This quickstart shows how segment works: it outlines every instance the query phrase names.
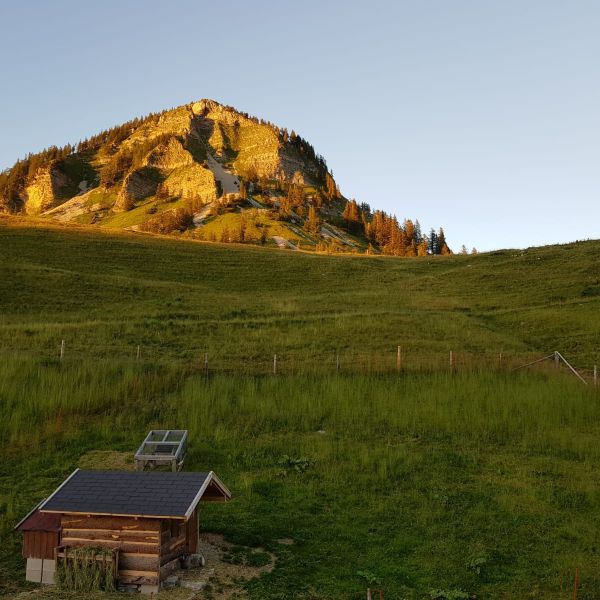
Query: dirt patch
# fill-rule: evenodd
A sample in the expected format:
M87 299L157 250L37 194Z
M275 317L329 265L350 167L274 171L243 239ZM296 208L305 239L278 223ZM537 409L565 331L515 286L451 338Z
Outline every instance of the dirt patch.
M175 574L183 581L203 582L207 584L205 589L189 597L199 600L234 600L242 599L247 597L243 587L244 583L251 579L259 577L263 573L271 572L275 566L275 556L261 548L250 548L243 546L237 546L224 540L223 536L216 534L204 533L200 535L199 552L204 556L206 563L203 568L186 571L179 571Z
M133 471L135 468L132 452L102 451L92 450L81 456L78 462L78 467L82 469L101 470Z
M280 538L282 539L278 539L277 542L282 545L292 545L294 544L294 540L290 538Z

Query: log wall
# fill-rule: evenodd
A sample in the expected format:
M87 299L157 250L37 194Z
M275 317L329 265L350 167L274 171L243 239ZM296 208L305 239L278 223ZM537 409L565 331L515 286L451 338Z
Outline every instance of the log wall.
M91 546L115 549L119 549L119 571L118 578L121 583L145 585L158 585L161 562L161 528L166 521L142 518L74 515L63 515L61 522L62 527L61 544L71 547Z
M160 565L161 567L171 562L184 554L186 549L186 523L182 520L171 520L162 521L161 533L160 556Z

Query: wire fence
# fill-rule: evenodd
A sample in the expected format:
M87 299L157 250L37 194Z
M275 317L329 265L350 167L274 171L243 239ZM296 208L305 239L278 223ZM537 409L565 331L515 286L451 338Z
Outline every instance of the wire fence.
M319 351L307 352L287 349L279 352L225 353L219 348L214 349L200 348L179 353L150 346L115 346L100 348L96 346L70 348L66 340L62 340L56 344L36 349L9 351L3 350L4 360L37 360L43 362L69 364L92 361L118 363L124 366L147 365L175 365L192 373L201 373L206 376L217 375L320 375L329 374L384 375L408 373L442 373L493 372L516 373L520 371L532 371L557 374L562 373L577 376L583 383L598 387L600 380L597 366L585 368L575 367L556 351L544 357L537 353L473 352L446 350L432 352L417 348L399 346L388 351L359 352L348 349L341 351Z

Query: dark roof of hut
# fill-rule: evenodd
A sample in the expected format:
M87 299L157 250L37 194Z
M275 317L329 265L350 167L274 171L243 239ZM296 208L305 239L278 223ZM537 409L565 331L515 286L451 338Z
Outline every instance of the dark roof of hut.
M231 494L213 472L142 472L88 471L76 469L49 498L41 503L38 509L44 513L81 513L85 514L179 518L187 520L210 485L212 492L212 499L228 500Z

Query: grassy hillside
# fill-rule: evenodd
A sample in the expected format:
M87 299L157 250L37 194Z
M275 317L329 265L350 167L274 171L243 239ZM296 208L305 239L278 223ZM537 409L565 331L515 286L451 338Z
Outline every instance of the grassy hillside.
M462 257L431 257L403 260L381 257L328 256L62 229L37 229L3 225L0 234L0 413L3 425L0 431L0 593L12 594L24 587L18 537L9 531L21 515L53 489L91 449L133 452L147 428L162 426L189 428L192 442L188 469L214 469L234 491L233 503L205 507L202 527L225 534L232 542L266 547L279 557L276 570L247 585L250 598L350 598L366 585L360 572L378 581L387 598L567 598L576 566L582 570L581 600L596 598L600 583L597 567L600 453L600 409L598 392L555 370L509 372L508 366L559 349L578 366L589 369L600 360L596 341L600 332L600 242ZM403 374L394 373L396 346L404 347ZM458 354L457 372L448 372L448 350ZM267 376L274 352L278 354L279 376ZM203 353L210 355L211 376L202 376ZM64 361L57 360L61 338L67 343ZM340 355L341 371L335 372L335 354ZM143 358L134 360L139 343Z
M505 250L477 256L432 257L404 260L382 257L325 256L229 245L189 243L130 235L111 236L68 229L33 229L9 225L1 228L0 263L2 281L11 282L0 289L0 341L4 352L40 357L56 357L61 339L65 339L69 358L132 358L139 343L147 360L198 361L207 351L214 368L251 369L278 353L281 368L319 365L328 369L337 352L346 368L354 355L395 364L396 345L403 345L406 366L446 363L450 349L464 356L497 358L499 354L527 358L558 349L584 369L600 363L597 340L600 335L600 242L591 242L525 250Z

